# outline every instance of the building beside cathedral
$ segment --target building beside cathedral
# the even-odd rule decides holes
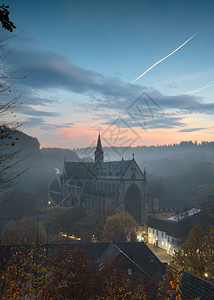
[[[142,172],[135,160],[134,157],[130,160],[125,160],[108,162],[104,162],[104,155],[102,147],[100,134],[99,133],[96,149],[94,153],[94,162],[71,162],[65,161],[61,178],[61,194],[63,206],[70,206],[78,203],[87,209],[88,214],[92,214],[93,210],[105,212],[109,207],[119,212],[124,211],[128,211],[140,225],[144,226],[145,231],[147,228],[147,210],[146,187],[146,171]]]

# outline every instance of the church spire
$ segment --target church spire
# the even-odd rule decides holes
[[[97,144],[97,146],[95,152],[94,151],[95,157],[95,163],[98,162],[103,162],[103,153],[102,146],[101,142],[100,133],[99,134]]]

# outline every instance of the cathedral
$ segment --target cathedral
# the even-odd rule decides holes
[[[146,231],[147,225],[147,208],[146,185],[146,171],[142,172],[135,160],[134,157],[130,160],[124,160],[108,162],[104,162],[104,153],[102,147],[101,138],[99,133],[96,149],[94,153],[94,162],[71,162],[65,161],[62,174],[61,175],[61,197],[63,200],[63,206],[69,206],[78,204],[86,208],[88,214],[92,214],[93,210],[105,212],[109,208],[119,212],[124,211],[128,211],[135,219]]]

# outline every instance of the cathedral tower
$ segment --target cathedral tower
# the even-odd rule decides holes
[[[102,162],[103,162],[103,152],[101,143],[100,132],[99,134],[97,144],[97,146],[95,152],[94,151],[95,157],[95,163]]]

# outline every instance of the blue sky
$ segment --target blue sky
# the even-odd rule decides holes
[[[7,59],[7,67],[12,70],[21,78],[27,77],[18,81],[14,93],[21,93],[24,103],[18,112],[19,119],[26,121],[22,129],[27,133],[37,137],[44,147],[52,146],[72,148],[88,146],[96,140],[97,130],[100,129],[105,145],[113,143],[118,146],[125,143],[122,134],[129,137],[128,145],[143,145],[177,143],[183,140],[213,140],[214,126],[213,122],[214,102],[213,96],[214,90],[214,21],[214,5],[212,1],[143,1],[132,0],[96,1],[60,1],[51,0],[41,1],[7,0],[10,6],[11,18],[17,26],[16,35],[7,43],[12,52]],[[155,63],[177,48],[200,29],[199,33],[178,51],[156,66],[133,84],[130,83]],[[112,140],[112,132],[117,132],[117,138]]]

